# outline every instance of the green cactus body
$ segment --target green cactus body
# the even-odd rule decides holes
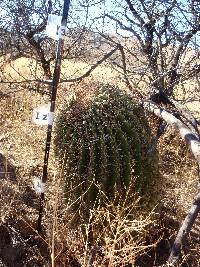
[[[74,191],[75,198],[73,200],[74,202],[77,197],[79,197],[82,191],[81,189],[80,191],[80,186],[77,186],[78,180],[78,172],[79,174],[77,163],[79,161],[80,155],[80,139],[78,134],[76,130],[74,130],[74,131],[69,138],[70,138],[71,142],[65,142],[65,147],[67,143],[69,147],[69,151],[60,151],[61,155],[64,157],[60,157],[60,163],[61,167],[63,170],[64,175],[68,177],[65,181],[64,187],[65,197],[66,202],[70,199],[69,192],[73,192]],[[57,150],[56,153],[58,153]]]
[[[126,118],[121,114],[120,113],[117,117],[119,123],[121,127],[121,129],[126,136],[128,141],[129,146],[129,150],[132,155],[132,158],[133,160],[131,165],[134,166],[134,172],[137,177],[136,182],[136,186],[135,184],[136,191],[141,192],[141,188],[145,185],[142,185],[144,177],[142,160],[141,149],[141,142],[137,131],[138,127],[131,122],[126,121]]]
[[[129,146],[128,141],[122,130],[119,128],[117,128],[116,131],[116,141],[118,145],[118,149],[120,157],[120,176],[122,180],[121,181],[121,187],[124,188],[122,187],[128,188],[130,182],[131,176],[131,159]]]
[[[113,133],[112,129],[108,128],[103,129],[105,133],[104,137],[104,141],[106,146],[105,154],[106,152],[106,169],[105,174],[103,178],[103,187],[108,197],[113,197],[116,187],[116,183],[119,183],[120,176],[119,169],[119,160],[118,151],[115,138],[113,134]]]
[[[101,162],[102,154],[102,141],[101,132],[98,126],[98,118],[97,113],[91,113],[88,122],[89,133],[90,139],[90,165],[88,169],[89,172],[88,179],[90,182],[90,187],[88,193],[88,198],[89,202],[94,203],[97,197],[98,193],[98,187],[99,181],[102,176],[102,166]]]
[[[126,93],[113,86],[105,85],[82,111],[82,113],[76,111],[77,104],[74,99],[72,104],[63,110],[58,117],[56,125],[55,136],[55,148],[57,157],[65,163],[64,173],[66,193],[71,186],[76,188],[73,199],[84,195],[83,199],[87,207],[93,207],[97,199],[101,199],[102,194],[111,200],[116,194],[124,195],[128,189],[131,180],[134,175],[135,185],[135,191],[143,194],[148,188],[149,181],[156,177],[155,172],[159,169],[154,165],[158,162],[153,158],[146,158],[145,151],[151,138],[150,130],[142,108],[138,106]]]

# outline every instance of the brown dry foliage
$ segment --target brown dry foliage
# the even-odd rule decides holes
[[[17,86],[17,92],[6,97],[0,99],[0,122],[1,128],[0,139],[1,149],[0,153],[5,156],[4,165],[15,165],[16,177],[14,181],[7,178],[0,180],[1,186],[0,191],[1,195],[0,202],[2,208],[0,216],[2,226],[9,230],[10,235],[15,237],[22,252],[17,254],[15,246],[14,258],[15,266],[93,266],[109,266],[124,266],[128,263],[134,267],[137,261],[138,266],[154,266],[154,264],[163,264],[168,254],[169,246],[168,241],[163,242],[173,236],[180,220],[182,219],[191,203],[196,190],[196,167],[193,159],[187,147],[172,129],[168,129],[167,133],[162,137],[159,143],[160,161],[160,166],[163,179],[159,187],[160,201],[154,212],[140,208],[137,195],[128,210],[123,206],[115,206],[111,203],[105,207],[91,211],[90,221],[86,224],[72,225],[74,217],[69,206],[63,203],[62,178],[57,164],[52,151],[50,156],[49,173],[49,179],[47,184],[46,207],[43,222],[45,233],[43,237],[37,235],[36,229],[38,198],[33,188],[32,179],[42,175],[43,151],[46,133],[45,127],[34,125],[31,120],[33,108],[44,102],[48,103],[48,97]],[[83,106],[90,100],[99,84],[100,80],[90,77],[83,82],[65,85],[61,85],[58,92],[57,113],[64,103],[74,97],[79,99]],[[194,264],[199,262],[200,257],[198,240],[193,238],[194,242],[191,248],[196,256],[193,260]],[[192,264],[187,255],[183,259],[188,264]],[[116,85],[117,81],[109,77],[111,83]],[[95,241],[91,244],[91,232]],[[153,117],[150,122],[155,126],[155,121]],[[163,254],[157,251],[158,249],[165,250]],[[188,266],[197,266],[197,265],[184,265]],[[7,88],[3,88],[6,93]]]

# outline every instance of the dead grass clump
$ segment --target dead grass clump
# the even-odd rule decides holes
[[[63,204],[60,193],[55,192],[53,198],[51,194],[48,204],[50,204],[47,215],[50,219],[49,214],[53,214],[49,222],[45,220],[48,229],[49,243],[51,252],[52,266],[110,266],[127,266],[127,264],[134,266],[136,259],[147,251],[152,247],[156,245],[155,239],[151,244],[147,243],[147,238],[156,223],[154,212],[150,212],[142,211],[140,205],[140,200],[136,195],[134,199],[127,207],[128,195],[117,207],[113,202],[109,202],[103,207],[99,207],[89,210],[89,218],[87,222],[85,220],[81,223],[77,221],[75,215],[68,204]],[[57,182],[60,179],[56,178]],[[47,224],[52,221],[50,225]]]

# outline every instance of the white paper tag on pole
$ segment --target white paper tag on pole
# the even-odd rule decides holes
[[[65,37],[65,35],[66,27],[64,26],[60,26],[59,30],[58,31],[58,37],[62,39],[66,38]]]
[[[39,125],[49,125],[47,124],[52,125],[53,123],[54,117],[54,113],[52,112],[50,112],[50,103],[48,104],[42,105],[38,107],[33,110],[33,114],[32,118],[33,122]]]
[[[49,112],[48,115],[48,125],[52,125],[54,120],[54,112]]]
[[[55,14],[50,14],[49,13],[48,18],[46,29],[46,32],[47,36],[54,39],[54,40],[58,40],[59,39],[61,24],[62,16],[54,15]],[[65,35],[65,30],[64,33]]]
[[[42,182],[40,178],[36,177],[35,178],[34,176],[33,181],[34,188],[37,194],[39,194],[44,193],[45,189],[45,183]]]

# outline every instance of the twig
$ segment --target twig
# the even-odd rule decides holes
[[[4,84],[18,84],[31,83],[36,82],[38,83],[49,84],[47,85],[52,84],[52,80],[46,80],[36,79],[32,79],[34,80],[30,80],[16,81],[8,81],[0,80],[0,85],[1,83]]]
[[[106,54],[99,60],[93,65],[92,65],[90,69],[81,76],[80,76],[76,78],[66,79],[62,79],[61,78],[60,83],[67,82],[76,82],[81,80],[89,76],[94,69],[95,69],[102,63],[107,59],[113,55],[119,48],[119,46],[118,44],[115,48],[108,53]]]
[[[76,82],[81,80],[89,76],[92,72],[93,71],[101,64],[110,57],[119,49],[119,45],[118,44],[115,48],[106,54],[99,60],[93,65],[92,64],[91,68],[82,75],[78,77],[69,79],[61,79],[59,83],[70,82]],[[52,84],[52,80],[48,80],[34,79],[35,80],[30,80],[16,81],[12,81],[14,82],[0,80],[0,83],[9,84],[16,84],[27,83],[36,82],[46,84]]]

